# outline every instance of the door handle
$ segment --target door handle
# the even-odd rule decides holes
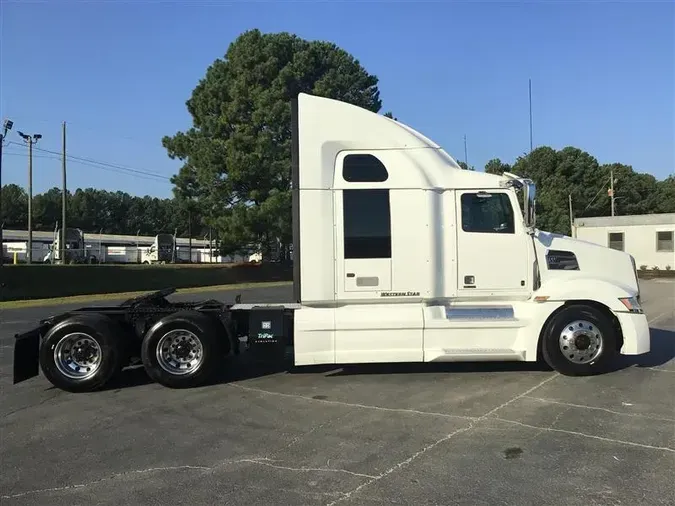
[[[353,273],[348,273],[347,272],[346,277],[351,278],[355,277],[355,274]]]
[[[464,276],[464,285],[475,285],[475,277],[471,275],[466,275],[468,276]]]

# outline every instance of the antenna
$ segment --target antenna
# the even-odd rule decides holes
[[[467,146],[467,142],[466,133],[464,136],[464,148],[465,160],[464,160],[467,168],[467,170],[469,166],[468,165]]]

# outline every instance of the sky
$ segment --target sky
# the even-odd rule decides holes
[[[3,159],[2,182],[28,186],[27,149],[16,130],[43,136],[34,147],[33,193],[61,186],[61,124],[66,121],[68,162],[68,188],[87,187],[162,197],[171,197],[170,176],[178,171],[181,162],[169,159],[160,139],[192,126],[184,103],[213,60],[223,57],[230,43],[245,30],[257,28],[264,32],[289,31],[309,40],[330,40],[354,55],[369,72],[378,76],[384,112],[390,109],[398,119],[433,139],[458,160],[464,160],[464,135],[469,164],[480,170],[494,157],[510,163],[529,150],[528,78],[532,80],[533,141],[535,146],[548,145],[558,149],[570,145],[586,150],[603,163],[621,162],[662,179],[675,172],[675,1],[551,1],[374,1],[62,0],[0,0],[0,117],[13,119],[14,128],[8,135]]]

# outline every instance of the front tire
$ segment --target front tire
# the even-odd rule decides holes
[[[47,333],[40,347],[39,358],[41,369],[48,380],[55,386],[63,390],[76,393],[94,391],[102,388],[121,370],[123,331],[112,319],[102,315],[77,315],[58,323]]]
[[[565,308],[555,315],[548,324],[542,337],[542,351],[544,359],[549,366],[560,373],[567,376],[584,376],[598,374],[606,371],[608,365],[617,353],[617,336],[610,318],[603,312],[589,305],[575,304]]]
[[[196,311],[183,311],[169,315],[158,322],[145,334],[141,349],[141,357],[148,376],[156,382],[170,388],[190,388],[202,385],[211,378],[221,354],[220,337],[214,321],[208,316]]]

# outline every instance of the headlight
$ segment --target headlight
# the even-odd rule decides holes
[[[629,312],[634,313],[639,313],[639,314],[643,313],[643,310],[638,299],[638,296],[632,296],[634,297],[620,298],[618,299],[622,302]]]

